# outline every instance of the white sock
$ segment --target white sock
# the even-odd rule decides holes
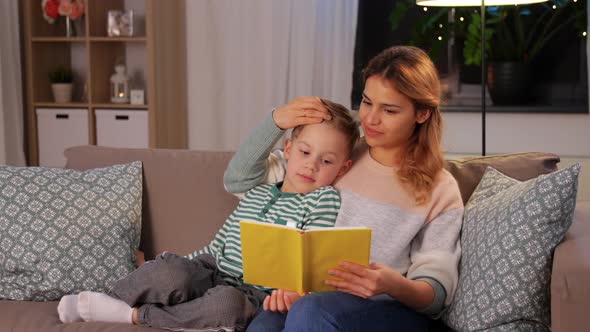
[[[74,295],[66,295],[62,297],[58,305],[57,309],[60,321],[64,323],[68,323],[82,321],[82,317],[80,315],[78,311],[78,295],[76,294]]]
[[[132,318],[133,308],[123,301],[113,298],[105,294],[101,293],[87,291],[83,291],[78,296],[78,312],[84,321],[113,322],[128,323],[132,323]]]

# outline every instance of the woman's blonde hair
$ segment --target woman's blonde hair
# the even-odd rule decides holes
[[[421,49],[410,46],[394,46],[383,51],[372,59],[363,71],[364,81],[373,76],[379,76],[392,83],[395,89],[412,101],[415,111],[424,110],[432,111],[429,117],[423,124],[417,123],[415,129],[406,146],[406,153],[402,158],[398,172],[401,181],[414,191],[416,201],[419,205],[427,202],[435,184],[436,177],[442,169],[444,160],[441,148],[441,135],[443,123],[439,108],[440,104],[440,82],[437,70],[428,55]]]

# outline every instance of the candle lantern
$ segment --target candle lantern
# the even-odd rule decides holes
[[[128,83],[129,79],[125,73],[125,65],[115,65],[115,73],[110,77],[111,85],[111,103],[129,103],[129,90]]]

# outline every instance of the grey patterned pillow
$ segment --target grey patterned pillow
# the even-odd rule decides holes
[[[0,299],[47,301],[84,290],[107,291],[114,282],[134,270],[135,264],[134,250],[139,246],[141,223],[142,171],[141,162],[83,171],[54,168],[0,166]]]
[[[523,182],[518,181],[504,175],[492,168],[488,168],[465,209],[461,241],[463,253],[460,264],[460,277],[454,301],[442,318],[448,326],[459,331],[550,331],[550,305],[549,290],[553,250],[563,238],[573,219],[580,166],[577,165]]]

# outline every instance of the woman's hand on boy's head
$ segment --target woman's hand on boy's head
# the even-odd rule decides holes
[[[263,309],[269,311],[279,312],[284,313],[288,311],[291,307],[294,302],[298,300],[302,296],[295,292],[286,290],[278,289],[272,291],[271,295],[266,297],[263,303]]]
[[[320,123],[324,120],[330,120],[331,116],[328,110],[321,101],[319,97],[309,97],[301,96],[280,107],[276,108],[272,114],[273,120],[280,129],[286,130],[300,125],[315,124]]]
[[[382,264],[376,263],[371,263],[369,267],[364,266],[348,262],[341,262],[339,265],[340,269],[331,269],[327,272],[331,275],[342,280],[326,279],[326,284],[333,286],[336,290],[344,292],[364,298],[368,298],[377,295],[386,293],[389,294],[396,293],[392,291],[404,277],[398,272]]]

